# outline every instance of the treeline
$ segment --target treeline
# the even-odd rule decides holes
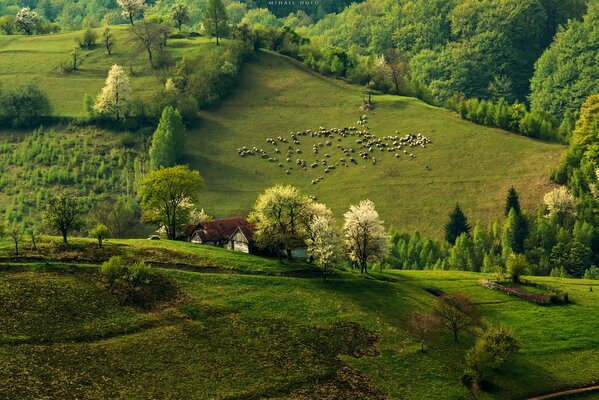
[[[541,111],[529,111],[525,104],[517,102],[510,104],[502,98],[496,103],[489,100],[469,99],[465,99],[462,94],[452,96],[448,103],[448,107],[459,113],[462,118],[484,125],[496,127],[526,136],[545,140],[558,141],[567,144],[570,134],[567,128],[563,129],[555,127],[555,121],[548,113]]]

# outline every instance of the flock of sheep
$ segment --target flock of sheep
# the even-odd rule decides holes
[[[236,150],[241,157],[258,156],[272,163],[276,163],[280,168],[285,169],[285,174],[290,174],[294,164],[300,169],[305,171],[309,168],[315,170],[322,169],[326,175],[339,168],[346,168],[352,165],[358,165],[358,159],[377,164],[376,152],[384,152],[393,153],[396,158],[404,156],[410,159],[417,157],[412,152],[411,148],[418,147],[424,148],[432,142],[422,134],[407,134],[401,137],[397,131],[395,135],[378,138],[367,130],[367,115],[362,115],[356,123],[361,129],[355,127],[337,128],[329,129],[322,127],[315,131],[310,130],[291,132],[288,139],[281,136],[266,139],[266,143],[274,147],[271,152],[255,146],[251,148],[244,146]],[[308,137],[318,140],[312,146],[312,152],[315,158],[312,162],[304,160],[303,150],[297,147],[301,145],[301,141]],[[345,140],[355,136],[355,146],[343,146]],[[325,176],[319,176],[311,181],[313,185],[323,180]],[[333,151],[341,152],[342,156],[338,158],[332,156]]]

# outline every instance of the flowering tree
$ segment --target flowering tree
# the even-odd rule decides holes
[[[377,261],[381,261],[385,256],[387,252],[387,239],[383,221],[380,220],[378,212],[375,209],[374,203],[369,200],[365,200],[356,205],[351,205],[349,211],[344,214],[345,222],[343,227],[346,246],[349,258],[360,267],[362,274],[367,271],[368,262]]]
[[[290,185],[277,185],[268,189],[259,196],[250,215],[250,220],[256,227],[256,240],[261,247],[268,247],[276,251],[280,258],[283,251],[291,258],[291,249],[303,245],[307,237],[306,227],[311,215],[310,208],[312,201],[309,197],[300,193],[298,189]]]
[[[333,224],[331,219],[324,216],[315,216],[310,225],[312,237],[307,240],[308,248],[308,252],[313,258],[316,264],[323,269],[323,279],[326,280],[327,273],[332,266],[341,258],[341,253],[342,243],[339,235]]]
[[[33,11],[28,7],[25,7],[20,9],[15,18],[14,22],[17,28],[28,35],[32,35],[37,25],[39,18],[37,12]]]
[[[131,88],[129,78],[124,72],[122,67],[115,64],[110,70],[104,87],[98,96],[94,105],[94,110],[102,115],[107,115],[116,120],[123,120],[125,112],[129,104]]]
[[[134,25],[134,18],[142,14],[146,7],[144,0],[117,0],[118,5],[120,6],[122,10],[121,15],[129,20],[131,25]]]
[[[545,194],[544,201],[550,213],[566,214],[572,210],[573,197],[568,189],[563,186],[559,186],[561,187],[556,188]]]

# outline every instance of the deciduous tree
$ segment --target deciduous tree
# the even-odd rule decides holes
[[[171,8],[171,17],[176,26],[178,30],[181,30],[182,26],[186,23],[190,21],[190,13],[189,8],[186,4],[178,2],[174,4]]]
[[[223,37],[228,32],[227,15],[226,10],[223,4],[222,0],[208,0],[208,3],[204,18],[204,29],[207,34],[216,38],[216,44],[219,45],[219,38]]]
[[[102,224],[97,224],[94,228],[89,231],[89,236],[97,239],[99,248],[103,248],[103,240],[108,238],[112,235],[109,229],[106,225]]]
[[[269,248],[277,252],[279,259],[284,251],[288,258],[291,258],[292,249],[304,245],[307,235],[306,227],[311,216],[310,207],[312,200],[308,197],[300,193],[298,189],[292,186],[277,185],[268,189],[259,196],[250,215],[250,220],[256,227],[256,239],[260,246]]]
[[[429,340],[437,331],[441,325],[438,318],[434,315],[429,313],[421,312],[415,312],[410,315],[408,323],[412,333],[420,342],[421,346],[421,351],[425,351],[425,341]]]
[[[308,254],[312,256],[316,264],[323,269],[323,280],[325,280],[328,273],[336,263],[340,260],[342,252],[342,242],[338,232],[330,219],[323,216],[316,216],[312,221],[310,225],[310,229],[312,233],[312,237],[307,240],[308,248]]]
[[[36,11],[32,11],[29,7],[25,7],[20,9],[15,18],[14,22],[17,29],[23,32],[28,35],[32,35],[35,30],[39,20],[39,17]]]
[[[142,15],[146,7],[144,0],[117,0],[118,5],[120,6],[122,10],[121,15],[125,18],[129,20],[131,25],[134,25],[134,19],[137,17]]]
[[[346,247],[350,260],[359,266],[362,274],[366,272],[369,262],[382,261],[385,257],[387,253],[387,237],[383,221],[380,220],[378,212],[375,209],[374,203],[369,200],[365,200],[356,205],[351,205],[349,211],[344,214],[345,221],[343,229],[344,233]]]
[[[188,203],[196,204],[199,200],[199,193],[204,184],[199,172],[190,170],[187,166],[177,166],[169,168],[164,168],[150,172],[144,179],[141,185],[140,191],[142,214],[142,219],[147,222],[154,222],[165,227],[168,238],[174,240],[180,228],[182,220],[179,214],[186,211],[181,209]]]
[[[80,205],[76,198],[69,194],[62,194],[57,196],[50,196],[45,214],[45,219],[48,226],[52,229],[59,231],[62,235],[64,244],[67,244],[67,235],[81,228],[83,223],[81,218],[82,216],[82,210]]]
[[[152,138],[152,143],[149,152],[150,167],[157,170],[161,167],[170,167],[176,165],[177,161],[181,161],[185,144],[185,130],[180,113],[171,106],[167,106],[163,111],[159,124]]]
[[[110,70],[104,87],[98,96],[94,105],[95,111],[102,115],[107,116],[117,121],[123,120],[127,111],[129,106],[131,90],[129,77],[124,72],[122,67],[115,64]]]
[[[468,297],[460,293],[441,295],[438,299],[434,313],[438,318],[443,326],[451,331],[454,337],[454,341],[458,343],[458,333],[472,328],[478,324],[480,320],[480,314]]]

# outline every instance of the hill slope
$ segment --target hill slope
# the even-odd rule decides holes
[[[521,344],[522,350],[493,380],[496,386],[480,398],[490,399],[512,399],[546,391],[591,383],[599,373],[596,304],[597,282],[554,278],[533,278],[567,290],[573,303],[560,306],[539,306],[477,285],[484,274],[450,271],[391,271],[384,276],[392,282],[375,279],[383,275],[360,276],[350,271],[340,271],[327,283],[318,278],[270,276],[272,261],[186,243],[173,244],[133,241],[108,242],[105,250],[94,253],[132,252],[140,250],[154,258],[176,255],[203,268],[202,257],[210,264],[227,253],[239,263],[259,267],[255,274],[246,274],[243,267],[233,266],[229,273],[205,273],[171,270],[162,271],[177,280],[186,297],[150,311],[120,306],[109,296],[92,267],[46,263],[5,265],[0,272],[0,378],[6,383],[0,389],[0,397],[28,399],[49,396],[88,398],[180,398],[249,399],[260,398],[327,399],[350,398],[375,399],[463,399],[471,396],[460,381],[464,351],[472,345],[472,337],[463,333],[459,344],[454,344],[450,332],[442,332],[422,354],[406,323],[412,311],[429,311],[436,300],[425,288],[446,292],[460,291],[473,298],[487,322],[509,326]],[[9,254],[10,243],[2,242],[0,255]],[[93,246],[89,240],[76,243],[89,250]],[[282,272],[290,266],[278,266]]]
[[[433,142],[425,148],[407,148],[417,156],[412,159],[401,151],[398,159],[394,152],[372,152],[378,161],[376,165],[353,154],[359,165],[340,166],[326,174],[321,164],[325,153],[330,153],[329,165],[345,156],[335,145],[360,151],[353,136],[320,148],[319,154],[313,154],[312,145],[327,141],[324,137],[301,136],[299,146],[293,143],[289,132],[354,126],[361,113],[359,109],[363,95],[359,88],[315,74],[296,62],[277,55],[261,52],[256,59],[245,67],[241,83],[233,96],[218,108],[201,113],[201,127],[188,133],[189,163],[203,173],[207,183],[202,205],[210,213],[220,216],[246,213],[251,207],[257,195],[265,188],[276,183],[291,183],[330,206],[338,216],[351,204],[366,198],[373,200],[383,218],[398,227],[410,230],[418,229],[438,236],[450,209],[456,201],[462,203],[472,221],[488,221],[500,215],[506,191],[512,184],[520,191],[525,208],[532,210],[538,203],[550,185],[547,178],[549,169],[557,164],[563,146],[540,142],[467,122],[445,110],[427,105],[416,99],[386,95],[374,97],[376,108],[368,113],[368,129],[378,137],[421,133]],[[258,156],[240,157],[236,150],[244,146],[262,148],[270,158],[277,157],[277,161],[271,162]],[[286,137],[288,143],[267,144],[266,138]],[[297,158],[307,163],[307,171],[303,171],[296,163]],[[291,162],[286,161],[286,150],[289,144],[292,148]],[[320,176],[326,178],[313,185],[312,181]],[[319,167],[309,167],[317,158]],[[281,154],[274,153],[275,147],[280,148]]]

